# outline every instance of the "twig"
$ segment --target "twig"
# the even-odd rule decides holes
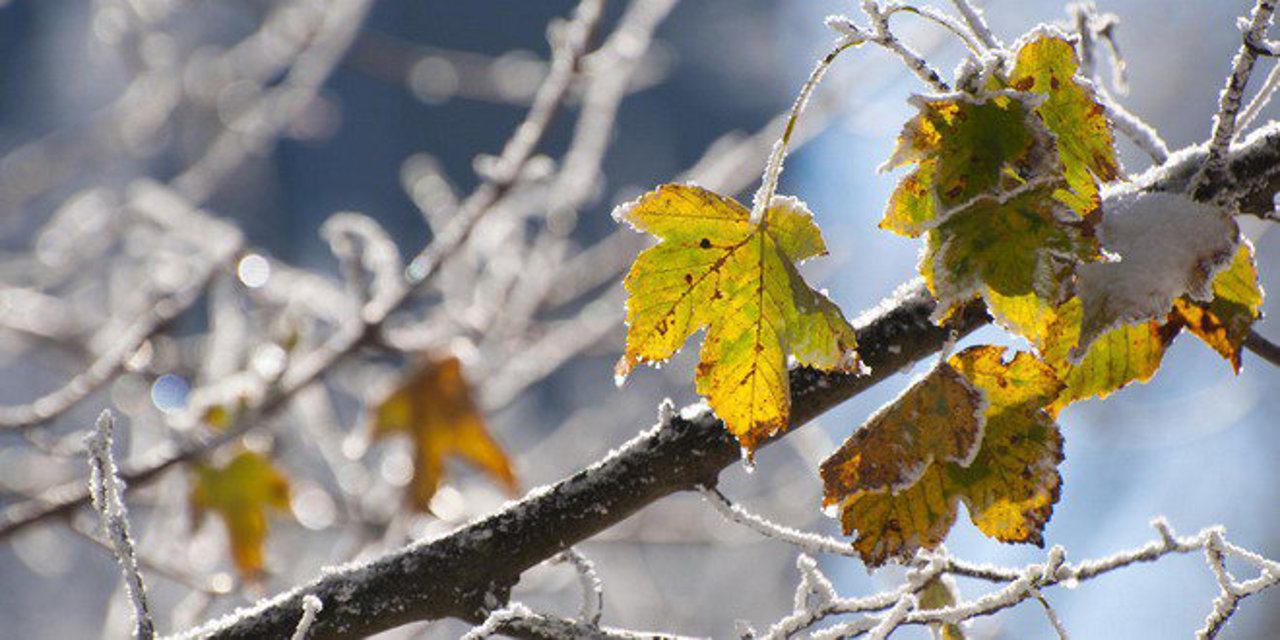
[[[828,554],[853,557],[857,554],[851,544],[829,537],[801,531],[775,523],[755,514],[732,502],[716,488],[703,486],[698,488],[707,503],[728,520],[745,526],[765,537],[783,541],[811,554]]]
[[[978,9],[967,0],[951,0],[974,34],[983,44],[987,49],[999,49],[1003,47],[991,31]]]
[[[820,59],[799,92],[790,110],[783,133],[774,146],[765,166],[760,186],[754,196],[751,214],[751,224],[758,224],[763,221],[765,212],[772,204],[783,165],[793,133],[807,105],[812,94],[832,64],[843,51],[858,44],[854,39],[845,37],[830,52]]]
[[[318,598],[312,595],[307,595],[302,600],[303,613],[293,634],[290,640],[306,640],[313,624],[317,616],[323,609],[323,602]]]
[[[1038,588],[1030,590],[1031,595],[1041,604],[1047,618],[1060,640],[1069,640],[1069,635],[1061,619],[1055,610]]]
[[[1255,330],[1251,330],[1245,341],[1245,347],[1259,357],[1275,366],[1280,367],[1280,346],[1264,337]]]
[[[950,88],[937,72],[921,57],[900,41],[890,30],[888,20],[891,14],[883,11],[875,0],[863,0],[861,7],[871,22],[871,32],[864,31],[845,16],[829,16],[826,20],[826,24],[842,34],[852,43],[871,42],[892,52],[901,58],[909,69],[935,91],[943,93],[949,92]]]
[[[603,612],[604,591],[602,582],[595,568],[594,564],[576,549],[570,548],[556,557],[558,561],[570,564],[576,570],[582,591],[582,601],[579,613],[579,620],[583,623],[597,627]]]
[[[1193,185],[1193,193],[1199,193],[1205,182],[1219,180],[1226,170],[1226,156],[1236,132],[1236,120],[1246,88],[1259,52],[1257,43],[1262,42],[1276,7],[1276,0],[1257,0],[1242,37],[1243,41],[1232,63],[1232,69],[1219,99],[1219,108],[1216,115],[1204,165]]]
[[[1280,62],[1272,67],[1257,94],[1249,104],[1243,110],[1237,124],[1237,131],[1244,131],[1271,101],[1276,91],[1280,86]]]
[[[121,496],[123,490],[112,452],[114,419],[109,410],[104,410],[97,419],[94,429],[85,437],[85,444],[88,451],[90,472],[89,489],[95,506],[101,518],[102,527],[111,543],[115,555],[120,566],[131,603],[134,626],[134,637],[143,640],[149,640],[155,636],[155,627],[149,611],[145,585],[140,573],[127,517],[127,512]]]
[[[1131,140],[1137,147],[1151,158],[1155,165],[1161,165],[1168,161],[1170,152],[1165,142],[1154,127],[1130,111],[1114,98],[1099,84],[1095,84],[1096,94],[1109,115],[1116,130]]]

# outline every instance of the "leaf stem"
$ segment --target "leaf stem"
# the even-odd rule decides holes
[[[790,141],[800,117],[805,109],[813,92],[837,57],[847,49],[862,42],[847,37],[841,39],[834,48],[819,61],[802,87],[790,110],[782,136],[774,145],[764,170],[760,187],[755,193],[750,220],[752,224],[761,224],[764,219],[764,214],[776,192],[777,185]]]

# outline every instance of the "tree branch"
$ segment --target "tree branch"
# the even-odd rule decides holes
[[[720,471],[740,460],[740,447],[708,409],[691,407],[637,436],[614,455],[483,520],[441,538],[412,545],[367,564],[332,569],[318,580],[190,633],[189,637],[239,638],[287,636],[294,627],[304,594],[315,594],[324,602],[324,612],[311,627],[312,638],[355,638],[414,621],[450,617],[482,621],[486,615],[486,594],[503,601],[524,571],[611,526],[664,496],[714,483]],[[891,305],[859,323],[860,354],[872,373],[860,376],[798,368],[791,371],[793,429],[869,387],[939,350],[949,340],[952,329],[963,335],[988,322],[981,303],[968,304],[949,327],[938,327],[929,320],[935,304],[921,285],[914,284]]]
[[[713,416],[704,411],[645,432],[616,454],[488,518],[439,539],[414,544],[367,565],[339,568],[312,582],[259,604],[237,616],[214,621],[190,635],[230,638],[290,634],[304,594],[313,593],[323,599],[326,612],[317,620],[314,632],[317,638],[355,637],[413,621],[451,616],[482,620],[484,594],[505,595],[523,571],[589,537],[666,495],[716,481],[718,472],[738,459],[739,449]],[[899,302],[858,323],[862,358],[874,371],[863,377],[822,374],[803,368],[792,372],[793,405],[792,426],[800,425],[942,347],[950,332],[928,322],[933,304],[918,286]],[[1244,213],[1270,212],[1272,196],[1280,187],[1280,125],[1273,124],[1259,130],[1228,156],[1229,180],[1207,182],[1211,195],[1224,194]],[[1168,163],[1133,179],[1135,187],[1149,190],[1185,191],[1204,159],[1204,144],[1175,153]],[[0,537],[45,518],[66,514],[86,501],[88,495],[64,492],[62,497],[13,505],[0,523]],[[987,321],[980,306],[970,304],[959,317],[962,334]],[[160,474],[164,469],[145,467],[123,477],[136,485]]]
[[[1259,357],[1275,366],[1280,367],[1280,346],[1264,337],[1254,330],[1247,337],[1245,343],[1245,347]]]

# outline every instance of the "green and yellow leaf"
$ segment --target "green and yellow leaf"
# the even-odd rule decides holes
[[[1119,175],[1119,167],[1115,152],[1113,133],[1103,107],[1097,100],[1092,89],[1076,75],[1079,67],[1074,47],[1066,38],[1056,35],[1043,34],[1020,47],[1008,84],[1015,90],[1035,93],[1046,96],[1035,110],[1049,130],[1056,136],[1057,148],[1065,173],[1067,188],[1058,190],[1054,195],[1082,216],[1095,211],[1100,203],[1098,183],[1115,180]]]
[[[1057,466],[1062,461],[1062,441],[1056,425],[1045,410],[1058,396],[1063,387],[1050,368],[1028,353],[1019,353],[1006,364],[1002,347],[980,346],[970,348],[948,359],[948,365],[986,395],[985,423],[976,455],[968,462],[936,459],[926,465],[911,485],[904,487],[849,491],[847,462],[873,453],[863,450],[868,442],[885,439],[855,434],[823,465],[824,504],[838,505],[845,533],[858,532],[854,544],[867,566],[878,566],[891,559],[908,560],[921,548],[934,548],[944,540],[957,516],[959,503],[963,500],[975,525],[985,534],[1004,542],[1042,542],[1042,531],[1057,500],[1060,482]],[[863,428],[900,429],[904,420],[880,420]],[[959,431],[968,429],[963,405],[956,410]],[[892,406],[882,412],[910,416],[912,408]]]
[[[920,267],[942,308],[950,308],[977,294],[989,300],[994,296],[1009,298],[1033,294],[1048,302],[1059,300],[1075,265],[1094,259],[1098,254],[1098,245],[1082,221],[1070,221],[1064,213],[1065,207],[1052,197],[1055,186],[1048,184],[1021,191],[1009,198],[982,197],[929,232]]]
[[[912,101],[920,112],[905,125],[899,137],[896,151],[883,168],[890,169],[913,163],[918,167],[901,180],[891,198],[880,227],[915,238],[945,219],[951,210],[981,195],[993,195],[1005,192],[1023,183],[1025,176],[1052,168],[1051,141],[1042,126],[1037,125],[1023,101],[1004,95],[996,95],[982,102],[960,97],[927,98],[915,97]]]
[[[626,278],[628,345],[615,370],[621,382],[638,363],[659,363],[673,356],[694,332],[707,328],[696,376],[696,387],[749,454],[763,441],[788,427],[790,396],[787,369],[788,353],[800,363],[826,370],[855,370],[855,332],[832,301],[806,284],[795,263],[827,252],[820,232],[804,205],[793,198],[775,198],[759,225],[751,224],[749,211],[734,200],[694,186],[665,185],[618,209],[615,216],[662,240],[638,256]]]
[[[233,561],[241,575],[251,579],[260,576],[264,568],[264,548],[268,530],[268,511],[289,513],[289,484],[285,475],[277,469],[267,457],[253,451],[243,451],[222,466],[198,463],[194,466],[189,503],[192,511],[193,521],[197,527],[202,523],[206,512],[211,510],[217,513],[225,525]]]
[[[518,491],[518,483],[507,455],[488,432],[483,416],[474,403],[459,360],[454,356],[428,358],[374,408],[370,421],[372,438],[377,439],[398,435],[410,437],[414,448],[414,467],[407,497],[408,504],[421,511],[428,511],[430,503],[446,474],[446,458],[456,457],[472,464],[486,473],[513,495]]]
[[[820,468],[826,494],[843,496],[846,500],[868,492],[905,489],[915,483],[929,466],[937,462],[969,463],[977,452],[985,422],[986,399],[982,393],[948,363],[941,363],[928,374],[916,382],[894,401],[875,414],[842,445]]]
[[[1146,382],[1158,371],[1166,349],[1178,332],[1155,321],[1125,324],[1105,332],[1090,345],[1078,362],[1068,357],[1079,344],[1081,332],[1082,306],[1079,298],[1074,297],[1057,307],[1052,307],[1034,294],[1014,297],[988,296],[988,307],[997,323],[1028,339],[1040,355],[1042,361],[1051,367],[1064,385],[1062,392],[1047,410],[1055,416],[1067,406],[1075,402],[1095,397],[1105,397],[1133,382]]]

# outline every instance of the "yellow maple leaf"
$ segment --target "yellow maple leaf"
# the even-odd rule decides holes
[[[832,301],[807,285],[794,263],[827,252],[820,232],[804,205],[794,198],[774,198],[759,225],[750,223],[750,212],[734,200],[694,186],[666,184],[617,210],[614,215],[639,231],[655,235],[662,241],[638,255],[625,280],[627,292],[627,345],[615,371],[621,382],[638,363],[661,363],[676,353],[693,333],[707,327],[696,376],[696,387],[749,454],[763,441],[787,427],[790,405],[787,365],[788,352],[801,364],[827,370],[856,370],[855,332]]]
[[[895,403],[878,414],[882,418],[861,428],[906,432],[900,435],[873,437],[855,434],[823,465],[824,505],[838,505],[845,533],[858,533],[854,544],[867,566],[878,566],[891,559],[908,560],[921,548],[934,548],[945,539],[958,514],[959,502],[964,501],[973,522],[983,533],[1004,542],[1042,542],[1041,531],[1051,515],[1061,481],[1056,467],[1062,459],[1062,441],[1056,425],[1044,409],[1058,396],[1062,386],[1050,368],[1029,353],[1018,353],[1010,362],[1004,362],[1004,347],[976,346],[951,357],[946,364],[983,392],[986,402],[977,451],[971,460],[935,459],[918,469],[922,455],[901,456],[867,447],[868,443],[886,439],[922,443],[915,418],[920,413],[916,402]],[[850,476],[846,461],[888,455],[883,464],[904,466],[900,474],[917,478],[909,486],[877,488],[846,485],[843,479]],[[952,410],[955,438],[968,442],[973,405],[963,400]],[[949,397],[934,391],[930,396]],[[941,378],[929,384],[945,384]]]
[[[194,466],[189,502],[195,527],[199,527],[207,510],[215,511],[225,524],[234,564],[242,575],[251,579],[260,576],[264,567],[264,548],[268,530],[267,511],[289,512],[289,482],[265,455],[250,451],[242,451],[224,465],[198,464]]]
[[[471,397],[471,391],[456,356],[428,357],[422,365],[402,380],[401,384],[376,405],[369,420],[372,438],[378,439],[398,434],[407,436],[412,440],[414,468],[407,499],[410,505],[425,512],[445,476],[445,457],[457,457],[473,464],[496,480],[513,496],[518,490],[518,483],[506,454],[488,432],[484,419]]]

